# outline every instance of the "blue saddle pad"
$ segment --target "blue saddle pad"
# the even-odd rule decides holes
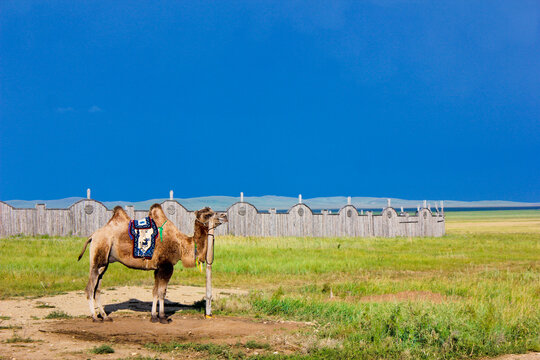
[[[156,224],[149,216],[140,220],[134,220],[130,221],[129,230],[129,234],[133,242],[133,256],[136,258],[142,258],[151,259],[155,248],[155,240],[159,233]]]

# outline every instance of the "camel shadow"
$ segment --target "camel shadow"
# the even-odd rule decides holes
[[[127,301],[119,303],[105,305],[104,309],[108,316],[109,315],[117,311],[124,310],[129,310],[139,312],[151,312],[152,302],[148,301],[143,301],[136,299],[132,298]],[[204,299],[202,299],[190,305],[176,302],[172,302],[166,299],[165,300],[165,314],[169,316],[173,315],[179,311],[186,310],[193,310],[199,312],[203,311],[206,303]]]

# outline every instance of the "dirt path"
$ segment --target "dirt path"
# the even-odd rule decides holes
[[[179,286],[170,286],[166,297],[178,302],[167,302],[166,310],[171,316],[172,322],[166,325],[149,322],[151,303],[151,287],[124,287],[106,290],[102,296],[107,311],[114,318],[114,322],[94,323],[88,317],[88,306],[83,292],[73,292],[62,295],[33,299],[4,300],[0,302],[0,359],[114,359],[141,356],[158,356],[163,359],[173,358],[173,353],[157,353],[145,348],[144,344],[153,342],[160,343],[173,341],[181,343],[245,344],[251,340],[272,345],[272,352],[287,353],[297,350],[300,339],[293,332],[307,325],[293,322],[274,322],[242,318],[221,316],[206,321],[201,314],[194,313],[186,314],[186,310],[193,309],[195,304],[204,297],[204,288]],[[104,344],[111,344],[116,353],[99,355],[89,353],[90,349]],[[245,291],[233,289],[214,289],[214,296],[219,297],[234,294],[245,294]],[[68,319],[44,319],[52,311],[61,311],[73,317]],[[204,353],[189,352],[181,354],[183,358],[200,358]],[[265,350],[250,349],[238,345],[245,354],[261,353]],[[31,339],[31,342],[24,342],[20,339]]]

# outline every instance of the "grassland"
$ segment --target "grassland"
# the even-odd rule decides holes
[[[316,332],[310,335],[320,339],[306,356],[316,358],[473,358],[540,349],[540,211],[478,212],[447,213],[448,235],[442,238],[401,238],[395,239],[373,238],[249,238],[223,237],[216,239],[216,260],[214,264],[214,285],[221,287],[239,287],[252,290],[249,297],[227,299],[217,303],[217,314],[242,314],[261,317],[275,317],[316,322]],[[37,296],[85,288],[89,260],[75,261],[84,241],[80,238],[12,237],[0,241],[0,297]],[[133,271],[114,263],[104,278],[104,286],[153,284],[152,272]],[[194,269],[187,269],[177,266],[171,283],[203,286],[205,277]]]
[[[448,233],[470,233],[474,232],[491,233],[522,233],[527,232],[540,233],[540,210],[501,210],[499,211],[472,211],[450,212],[446,212],[446,228]]]

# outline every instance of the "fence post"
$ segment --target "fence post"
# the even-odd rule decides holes
[[[91,199],[91,190],[89,187],[87,190],[87,199]]]
[[[244,202],[244,194],[242,191],[240,194],[240,202]]]
[[[46,205],[44,204],[37,204],[35,205],[36,213],[36,227],[33,231],[33,233],[41,235],[47,234],[47,226],[46,219],[47,221],[46,212]]]
[[[211,307],[212,297],[212,266],[214,259],[214,248],[213,250],[214,242],[214,218],[212,217],[210,221],[209,226],[207,242],[206,267],[206,297],[205,318],[209,319],[212,318],[212,311]]]
[[[351,205],[351,198],[349,195],[347,199],[347,204],[350,205]]]
[[[324,209],[322,210],[321,211],[322,219],[321,236],[325,237],[330,235],[327,234],[327,216],[329,212],[328,209]]]
[[[131,219],[134,219],[135,217],[134,206],[132,205],[126,205],[125,208],[126,212]]]
[[[424,200],[423,203],[423,208],[427,208],[427,200]]]
[[[298,199],[298,203],[301,204],[302,204],[302,196],[303,195],[299,194]]]
[[[375,234],[374,227],[373,212],[371,211],[367,211],[368,221],[368,235],[369,237],[373,237]]]
[[[170,194],[169,199],[172,200],[173,200],[173,190],[170,190],[169,196]]]
[[[390,208],[391,206],[391,200],[389,197],[387,200],[387,207]]]

